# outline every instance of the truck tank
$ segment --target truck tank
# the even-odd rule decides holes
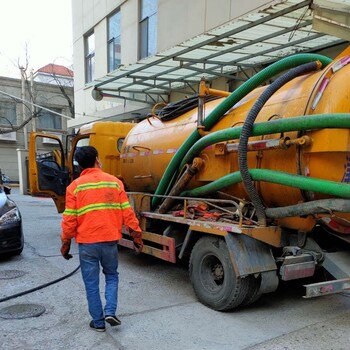
[[[247,161],[248,169],[265,169],[313,179],[318,179],[340,184],[349,182],[350,133],[349,129],[336,127],[320,128],[316,125],[307,129],[269,133],[249,138]],[[198,108],[195,108],[171,120],[163,120],[157,116],[151,116],[134,127],[126,137],[121,153],[122,169],[122,176],[129,191],[154,192],[173,156],[182,144],[197,127]],[[344,57],[326,66],[326,68],[294,78],[276,91],[262,107],[256,117],[255,123],[266,123],[298,117],[307,118],[320,114],[329,119],[336,118],[336,114],[350,112],[350,92],[348,85],[350,74],[350,66],[346,64],[348,58]],[[218,142],[204,148],[198,155],[203,161],[203,165],[187,185],[187,190],[198,188],[224,177],[239,170],[238,148],[239,138]],[[302,203],[336,197],[333,193],[324,193],[306,188],[299,188],[284,184],[264,181],[255,181],[254,186],[265,208],[286,207]],[[330,215],[306,216],[285,217],[277,219],[279,226],[306,231],[310,231],[316,223],[320,222],[341,233],[350,233],[350,215],[335,211]],[[213,133],[226,129],[242,127],[249,113],[258,99],[268,87],[264,86],[252,91],[231,108],[207,133]],[[242,181],[225,187],[222,191],[231,196],[250,200]],[[205,103],[204,117],[208,115],[225,99],[221,98]]]

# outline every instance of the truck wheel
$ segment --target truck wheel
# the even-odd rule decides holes
[[[261,291],[260,290],[261,280],[261,276],[255,277],[253,275],[249,275],[246,279],[247,279],[249,284],[248,291],[244,299],[241,304],[241,306],[247,306],[257,301],[262,295]]]
[[[204,304],[215,310],[220,311],[229,310],[239,306],[247,295],[249,285],[248,280],[236,277],[230,258],[227,246],[223,239],[215,237],[202,237],[195,245],[191,254],[189,268],[190,278],[195,292],[199,300]]]

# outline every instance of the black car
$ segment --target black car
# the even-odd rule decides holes
[[[10,192],[10,188],[0,185],[0,256],[9,255],[18,255],[22,252],[24,244],[24,240],[22,226],[22,220],[20,212],[14,201],[13,201],[7,196]]]

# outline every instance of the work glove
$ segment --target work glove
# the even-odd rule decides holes
[[[73,257],[71,254],[69,254],[71,244],[71,240],[69,239],[62,239],[62,245],[60,250],[62,255],[64,259],[68,260]]]
[[[136,253],[137,254],[141,253],[142,250],[144,245],[142,238],[142,232],[138,232],[130,229],[130,234],[133,240],[134,246]]]

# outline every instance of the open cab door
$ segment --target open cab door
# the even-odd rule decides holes
[[[51,197],[54,201],[58,212],[61,213],[65,210],[65,198],[66,188],[71,181],[72,171],[68,165],[61,140],[57,136],[41,133],[31,133],[29,145],[29,163],[28,168],[29,188],[31,195],[46,195]]]

